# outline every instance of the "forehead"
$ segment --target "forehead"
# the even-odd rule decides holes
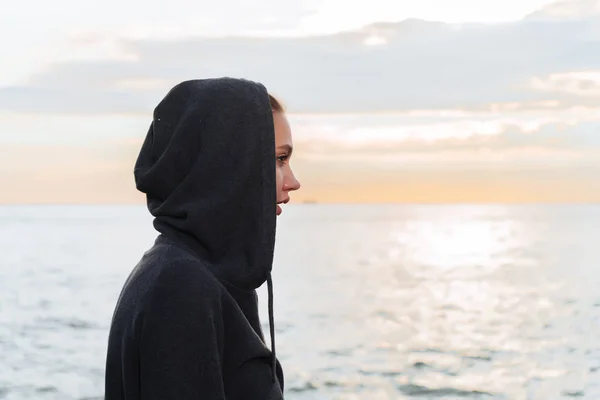
[[[273,115],[275,135],[275,140],[278,146],[286,144],[291,144],[292,138],[291,128],[285,114],[276,111]]]

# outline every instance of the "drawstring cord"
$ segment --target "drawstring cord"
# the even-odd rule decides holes
[[[272,279],[270,271],[267,276],[268,296],[268,310],[269,316],[270,334],[271,340],[272,362],[272,376],[274,382],[276,379],[276,362],[275,337],[274,319],[273,294],[273,286]]]

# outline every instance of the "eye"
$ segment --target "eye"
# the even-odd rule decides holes
[[[283,164],[288,160],[289,156],[288,154],[285,154],[278,156],[277,159],[281,164]]]

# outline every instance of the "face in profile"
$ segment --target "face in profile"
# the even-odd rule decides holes
[[[280,111],[275,111],[273,114],[275,135],[276,168],[277,202],[277,215],[280,215],[282,211],[280,204],[286,204],[290,199],[290,192],[300,189],[300,183],[296,178],[293,172],[290,164],[293,148],[291,129],[285,113]]]

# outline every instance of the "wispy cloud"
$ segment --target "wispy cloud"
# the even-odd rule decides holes
[[[453,166],[475,169],[480,168],[499,168],[510,169],[537,166],[546,168],[563,167],[600,167],[600,137],[596,134],[600,128],[600,120],[581,124],[576,129],[560,123],[544,124],[533,130],[526,131],[517,125],[503,125],[498,133],[477,133],[476,131],[462,137],[447,137],[429,141],[426,136],[414,136],[401,139],[380,137],[379,140],[345,141],[324,138],[301,141],[297,144],[301,150],[298,154],[304,160],[315,162],[365,163],[372,165],[385,164],[399,168],[420,168],[433,166],[437,169]]]
[[[540,91],[555,94],[561,94],[574,96],[584,98],[594,98],[597,102],[600,98],[600,69],[597,70],[551,74],[545,77],[539,78],[537,77],[532,80],[532,89]]]
[[[377,23],[356,30],[318,36],[198,36],[198,31],[160,25],[149,38],[144,25],[132,26],[125,36],[104,35],[97,28],[73,36],[79,58],[43,66],[19,85],[0,87],[0,144],[7,155],[0,162],[0,183],[11,190],[3,191],[0,201],[140,201],[133,185],[131,169],[149,123],[152,109],[173,84],[185,79],[230,75],[262,81],[289,106],[295,144],[294,168],[305,184],[300,197],[336,201],[354,200],[447,201],[598,201],[600,194],[597,178],[600,168],[600,0],[568,0],[555,3],[517,22],[496,24],[451,24],[412,19],[396,23]],[[298,24],[302,13],[310,9],[310,0],[293,9],[274,9],[280,21]]]
[[[596,0],[559,0],[542,8],[526,17],[526,18],[531,20],[536,19],[548,20],[549,19],[579,19],[588,17],[591,15],[595,15],[600,14],[600,1]]]
[[[357,31],[310,37],[257,38],[245,37],[191,37],[186,39],[154,40],[111,39],[115,50],[114,59],[78,61],[56,64],[31,77],[27,85],[0,89],[0,108],[6,110],[68,113],[149,112],[172,84],[184,79],[227,75],[246,77],[264,82],[272,91],[286,99],[292,110],[300,112],[343,112],[448,108],[475,108],[492,103],[555,101],[565,105],[595,104],[600,98],[597,77],[600,71],[600,16],[587,14],[566,19],[541,17],[539,13],[536,17],[517,22],[491,25],[464,24],[460,25],[412,20],[395,23],[374,24]]]

